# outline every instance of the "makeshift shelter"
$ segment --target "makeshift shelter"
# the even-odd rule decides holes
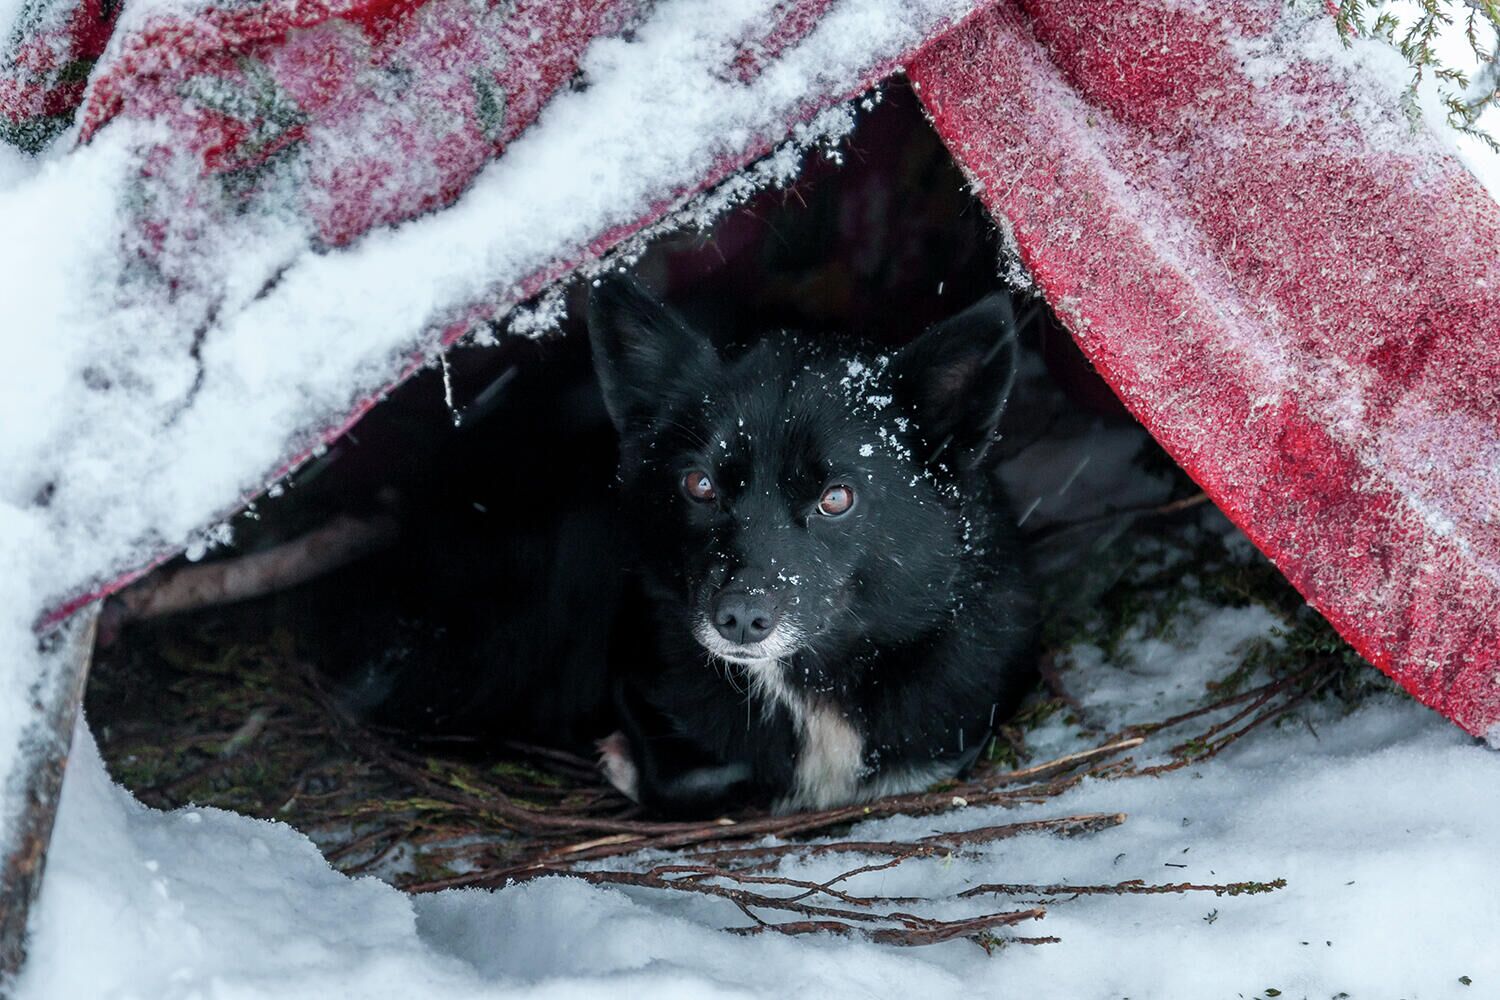
[[[389,389],[446,347],[574,273],[598,268],[656,227],[683,225],[795,170],[800,150],[849,128],[842,102],[901,70],[1039,290],[1126,405],[1315,606],[1374,664],[1469,732],[1493,737],[1500,725],[1500,373],[1486,335],[1500,314],[1500,209],[1462,165],[1343,50],[1330,22],[1269,0],[1215,9],[1163,1],[926,2],[894,14],[878,2],[785,0],[754,19],[718,25],[711,4],[387,2],[329,3],[288,0],[181,11],[34,3],[7,44],[0,101],[11,137],[35,146],[73,114],[78,146],[57,169],[98,172],[116,228],[97,237],[113,268],[103,283],[73,288],[74,361],[86,391],[45,435],[14,445],[19,487],[5,498],[28,519],[7,543],[28,582],[26,624],[67,640],[35,656],[6,696],[28,692],[36,710],[6,731],[4,964],[17,967],[87,655],[86,611],[354,425]],[[171,481],[178,495],[112,508],[107,497],[143,480]]]

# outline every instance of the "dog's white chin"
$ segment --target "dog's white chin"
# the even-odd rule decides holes
[[[714,656],[727,662],[743,666],[757,666],[776,662],[778,657],[738,654],[709,650]]]
[[[790,657],[800,649],[799,639],[794,630],[786,628],[784,624],[778,627],[764,639],[756,643],[744,644],[732,643],[720,636],[708,621],[700,621],[694,628],[694,637],[704,649],[717,658],[742,666],[753,666]]]

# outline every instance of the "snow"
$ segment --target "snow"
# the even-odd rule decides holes
[[[336,874],[306,838],[287,827],[212,810],[153,812],[109,780],[86,729],[76,739],[20,997],[39,999],[86,997],[582,996],[967,995],[1194,997],[1243,994],[1472,996],[1499,981],[1500,866],[1494,865],[1500,759],[1428,711],[1391,694],[1344,718],[1325,708],[1306,727],[1269,731],[1209,763],[1145,781],[1088,783],[1047,805],[865,823],[859,837],[923,836],[932,830],[1089,810],[1128,811],[1128,824],[1081,840],[1023,837],[976,854],[864,877],[855,887],[942,897],[980,881],[1287,878],[1285,891],[1251,898],[1086,899],[1056,906],[1042,929],[1063,943],[987,955],[963,942],[908,953],[838,938],[738,938],[718,931],[741,918],[706,901],[646,896],[552,879],[496,892],[462,891],[411,900],[380,882]],[[344,252],[313,253],[299,220],[269,215],[181,247],[204,284],[168,301],[133,273],[126,212],[150,130],[118,123],[78,152],[37,162],[0,147],[0,349],[0,761],[13,774],[30,702],[49,685],[57,654],[39,651],[32,625],[48,607],[94,582],[194,540],[367,392],[384,384],[454,311],[570,254],[599,231],[632,219],[787,117],[806,94],[839,87],[968,7],[960,0],[898,5],[862,0],[839,3],[809,39],[750,86],[727,86],[710,57],[771,7],[769,0],[663,3],[633,41],[597,44],[584,62],[592,87],[567,93],[451,209],[372,236]],[[1195,693],[1241,642],[1269,627],[1253,612],[1203,608],[1203,620],[1181,645],[1142,640],[1130,666],[1080,648],[1071,679],[1101,713],[1141,721]],[[1078,736],[1058,729],[1038,738],[1062,749]],[[788,867],[791,873],[828,874],[821,862]],[[0,0],[0,24],[9,24],[18,4]],[[0,814],[16,808],[13,782]]]
[[[35,170],[36,161],[16,148],[0,143],[0,190],[15,184]]]

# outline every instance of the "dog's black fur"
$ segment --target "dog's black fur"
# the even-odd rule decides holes
[[[611,651],[624,737],[605,742],[605,765],[613,780],[657,813],[699,815],[760,800],[782,809],[828,806],[921,787],[969,767],[997,724],[1009,716],[1032,680],[1036,614],[1011,516],[985,458],[1015,373],[1015,331],[1007,299],[994,295],[891,355],[860,354],[789,334],[771,336],[733,356],[721,357],[707,340],[630,279],[610,278],[597,284],[590,303],[590,337],[606,406],[620,433],[619,483],[625,524],[641,586],[617,619]]]

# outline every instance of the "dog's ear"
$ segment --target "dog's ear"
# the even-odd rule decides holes
[[[957,315],[934,326],[898,352],[892,364],[895,391],[914,415],[930,450],[925,457],[928,462],[947,461],[968,472],[982,464],[1014,385],[1018,358],[1016,324],[1008,295],[996,292]]]
[[[594,363],[610,418],[621,429],[660,410],[666,402],[717,365],[717,358],[707,338],[695,331],[632,277],[612,274],[596,281],[589,299],[588,324]]]

